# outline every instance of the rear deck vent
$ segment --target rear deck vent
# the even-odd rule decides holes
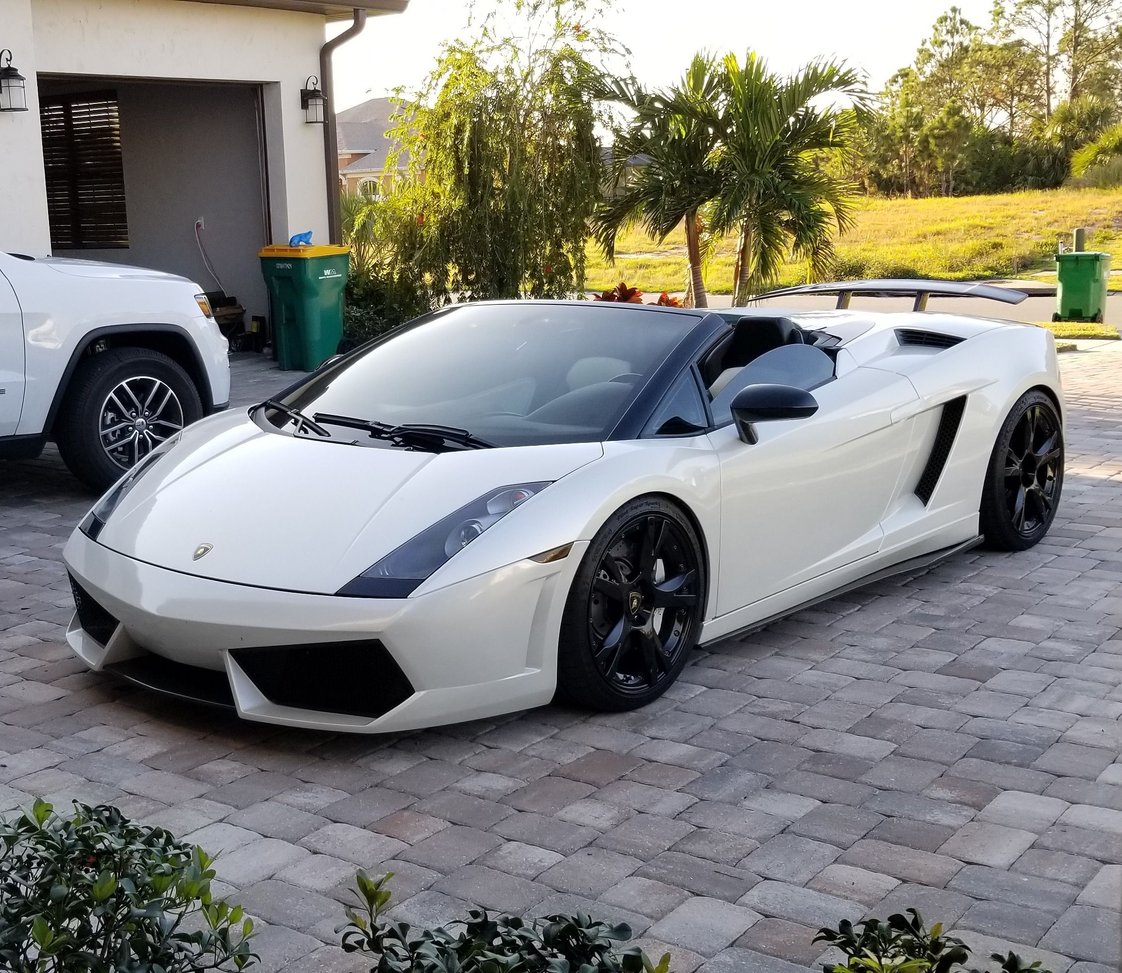
[[[961,343],[964,339],[957,336],[914,329],[896,329],[895,333],[900,346],[920,346],[946,349]]]
[[[944,404],[940,418],[935,440],[927,462],[914,492],[924,505],[928,504],[945,466],[958,431],[964,410],[966,397],[959,397]]]

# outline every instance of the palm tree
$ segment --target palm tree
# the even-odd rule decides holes
[[[700,211],[716,194],[715,152],[718,147],[716,129],[708,123],[718,95],[720,79],[713,59],[701,54],[695,56],[682,80],[677,85],[657,93],[648,93],[635,82],[606,79],[600,97],[619,103],[634,114],[627,129],[617,134],[610,161],[610,194],[594,215],[593,232],[609,260],[614,259],[618,232],[637,222],[660,243],[680,224],[684,224],[690,275],[689,289],[694,307],[708,306],[702,272],[706,233]]]
[[[789,78],[774,75],[760,56],[750,52],[742,65],[735,56],[728,55],[719,66],[719,150],[715,164],[719,188],[712,207],[713,233],[739,232],[734,274],[734,304],[741,304],[776,280],[789,252],[808,261],[815,277],[827,272],[834,259],[833,231],[845,231],[852,221],[850,200],[856,188],[846,179],[831,175],[819,164],[822,152],[851,152],[871,99],[858,72],[835,61],[814,61]]]
[[[1109,159],[1122,156],[1122,124],[1117,124],[1103,130],[1096,139],[1076,151],[1072,157],[1072,171],[1075,176],[1082,177],[1094,166],[1106,163]]]

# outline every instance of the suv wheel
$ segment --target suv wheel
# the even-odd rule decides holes
[[[141,348],[116,348],[84,360],[74,372],[53,431],[62,456],[72,473],[94,490],[103,491],[161,443],[203,416],[199,393],[183,368],[163,353]]]

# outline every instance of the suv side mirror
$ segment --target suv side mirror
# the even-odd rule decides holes
[[[742,389],[734,398],[731,404],[731,412],[741,440],[748,444],[754,444],[759,440],[753,423],[770,420],[808,418],[817,412],[818,405],[814,397],[806,390],[792,386],[772,384],[754,384]]]

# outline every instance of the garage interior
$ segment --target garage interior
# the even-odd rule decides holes
[[[245,320],[268,315],[269,307],[257,253],[268,242],[270,219],[262,85],[231,83],[149,82],[107,77],[53,75],[39,78],[39,89],[53,254],[146,267],[189,277],[208,292],[223,291],[245,309]]]

